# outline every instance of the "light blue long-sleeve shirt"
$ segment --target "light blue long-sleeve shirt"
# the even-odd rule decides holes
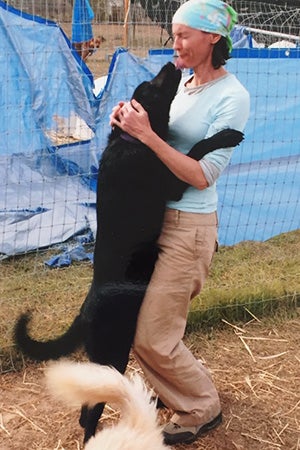
[[[178,92],[171,106],[170,114],[168,144],[186,155],[195,143],[224,129],[230,128],[243,131],[249,116],[250,100],[248,92],[233,74],[228,73],[222,77],[197,88],[186,88],[184,84],[188,78],[184,77],[181,82]],[[188,188],[179,202],[168,202],[167,207],[184,211],[200,213],[210,213],[216,211],[218,199],[215,180],[209,187],[203,190],[199,190],[193,187]],[[209,167],[213,169],[213,180],[219,176],[228,164],[234,148],[217,149],[203,157],[202,167],[205,173]]]

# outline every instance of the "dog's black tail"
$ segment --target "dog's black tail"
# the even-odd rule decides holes
[[[85,327],[80,315],[76,317],[68,330],[61,336],[55,339],[47,341],[36,341],[29,336],[28,329],[28,324],[30,320],[30,313],[28,312],[20,316],[14,328],[14,342],[21,351],[32,359],[39,361],[46,361],[52,359],[57,359],[63,356],[66,356],[73,352],[83,344],[85,333]]]

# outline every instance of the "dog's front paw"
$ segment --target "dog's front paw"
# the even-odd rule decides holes
[[[226,129],[217,133],[212,137],[220,142],[220,148],[234,147],[238,145],[244,138],[244,134],[241,132],[237,130],[231,129]]]
[[[229,128],[221,131],[215,135],[217,138],[217,135],[220,140],[222,148],[229,147],[234,147],[239,144],[241,143],[244,138],[244,134],[240,131],[236,130],[231,130],[233,129]]]

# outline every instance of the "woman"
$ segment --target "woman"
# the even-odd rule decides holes
[[[173,17],[172,26],[174,42],[173,47],[177,54],[177,65],[181,68],[192,68],[194,73],[188,78],[183,79],[171,107],[168,142],[164,142],[151,129],[147,114],[138,102],[121,103],[112,110],[111,125],[118,126],[151,148],[176,176],[190,185],[180,201],[168,203],[161,235],[158,241],[160,253],[140,311],[134,345],[134,353],[146,376],[165,405],[175,412],[163,431],[166,444],[190,443],[222,422],[221,406],[218,394],[208,370],[195,358],[182,341],[185,329],[190,300],[200,292],[207,276],[213,255],[217,247],[217,201],[216,180],[229,162],[233,149],[221,149],[208,154],[199,163],[185,155],[195,143],[225,128],[231,128],[243,131],[249,115],[249,94],[234,75],[226,71],[224,66],[231,50],[230,32],[237,20],[237,15],[231,7],[219,0],[189,0],[178,9]]]

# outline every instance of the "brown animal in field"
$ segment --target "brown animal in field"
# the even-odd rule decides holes
[[[86,61],[88,57],[89,57],[95,53],[100,47],[102,43],[106,41],[106,39],[101,35],[100,35],[95,38],[93,38],[88,41],[78,43],[74,43],[73,46],[83,61]]]

